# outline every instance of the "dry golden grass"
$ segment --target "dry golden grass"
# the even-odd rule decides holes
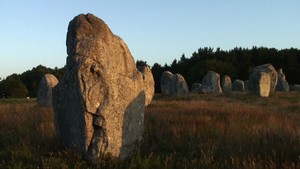
[[[275,93],[269,98],[260,98],[249,94],[199,95],[193,95],[181,98],[170,98],[158,97],[147,107],[145,115],[145,127],[144,140],[141,147],[141,152],[131,159],[123,161],[104,159],[100,166],[89,165],[80,155],[63,148],[56,136],[53,120],[53,111],[49,108],[40,107],[34,102],[0,103],[0,168],[129,168],[295,168],[300,168],[300,93],[291,92],[289,93]]]

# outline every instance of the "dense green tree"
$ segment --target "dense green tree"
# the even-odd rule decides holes
[[[0,82],[0,89],[1,97],[10,98],[24,98],[27,96],[28,92],[27,88],[26,87],[19,78],[20,77],[16,74],[12,74],[5,79]]]
[[[21,74],[20,77],[21,80],[25,85],[29,92],[29,96],[32,97],[36,97],[37,92],[39,84],[39,82],[44,75],[52,72],[52,69],[46,67],[42,65],[37,65],[39,66],[35,67],[31,70],[29,70]]]
[[[156,85],[160,85],[160,77],[163,71],[168,70],[174,73],[178,73],[182,74],[185,78],[189,86],[195,82],[201,82],[206,73],[210,70],[215,71],[221,75],[221,76],[228,75],[233,79],[247,80],[252,71],[253,67],[268,63],[271,63],[276,69],[283,68],[283,70],[289,83],[292,84],[300,84],[300,79],[298,76],[300,73],[300,50],[293,48],[289,49],[279,50],[272,48],[259,47],[253,46],[252,49],[237,47],[233,49],[228,51],[224,51],[219,48],[215,49],[206,47],[204,48],[199,48],[197,52],[194,52],[190,58],[186,58],[184,54],[179,60],[175,59],[170,65],[166,64],[162,66],[157,63],[152,67],[153,76],[156,81]],[[156,86],[156,92],[160,92],[160,88]]]
[[[149,66],[146,61],[138,60],[136,62],[136,67],[145,66]]]
[[[178,73],[183,74],[190,88],[193,82],[201,82],[206,73],[210,70],[215,71],[221,75],[221,76],[228,75],[233,79],[247,80],[254,67],[262,64],[271,63],[276,69],[283,68],[287,81],[291,84],[300,84],[300,80],[299,76],[300,72],[300,50],[294,48],[279,50],[272,48],[258,47],[254,46],[250,49],[237,47],[228,51],[221,50],[220,48],[215,49],[206,47],[204,48],[200,48],[188,58],[184,54],[178,59],[174,59],[171,64],[165,64],[162,66],[156,62],[152,67],[152,72],[155,82],[155,93],[161,93],[160,84],[160,77],[164,71],[171,71],[173,74]],[[38,88],[39,82],[43,75],[50,72],[60,80],[63,76],[66,68],[56,68],[53,69],[40,65],[30,70],[26,71],[20,75],[14,74],[6,80],[7,79],[0,79],[0,91],[12,97],[23,97],[25,92],[24,88],[19,86],[26,85],[29,97],[35,97]],[[10,94],[14,88],[8,89],[7,82],[10,84],[15,82],[21,91],[17,91],[14,93],[24,93],[20,95]],[[137,60],[136,66],[141,66],[148,65],[146,61]]]

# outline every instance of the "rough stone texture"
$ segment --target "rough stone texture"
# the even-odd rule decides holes
[[[127,158],[139,149],[139,144],[142,138],[144,127],[144,112],[147,90],[148,90],[146,85],[148,77],[145,78],[149,72],[143,74],[137,70],[134,60],[127,46],[121,38],[113,34],[106,24],[100,19],[91,14],[84,15],[82,14],[75,17],[69,24],[67,36],[67,51],[68,55],[67,60],[66,71],[64,77],[54,89],[53,101],[55,122],[56,131],[64,146],[71,147],[80,152],[92,162],[96,164],[100,156],[106,154],[123,159]]]
[[[234,80],[234,82],[232,84],[232,90],[235,91],[241,91],[241,92],[245,91],[245,88],[244,81],[238,79]]]
[[[201,87],[202,89],[201,85],[202,87],[201,83],[193,83],[192,86],[191,92],[194,93],[200,93],[201,91]]]
[[[228,75],[224,75],[226,76],[223,76],[222,81],[222,88],[223,92],[226,92],[227,93],[232,91],[232,83],[231,79]]]
[[[273,93],[275,90],[277,83],[278,79],[277,72],[274,67],[270,64],[265,64],[260,66],[254,67],[253,72],[250,76],[251,86],[250,88],[253,89],[251,90],[255,89],[256,84],[253,82],[257,82],[257,79],[261,76],[261,72],[264,72],[269,74],[271,78],[270,87],[270,93]]]
[[[172,83],[173,74],[172,73],[168,71],[164,71],[162,75],[160,81],[161,79],[161,87],[162,95],[168,96],[171,95],[171,91]]]
[[[276,86],[276,90],[279,91],[283,91],[288,92],[289,90],[289,84],[286,80],[285,76],[282,69],[280,69],[277,71],[278,77],[278,81]]]
[[[171,86],[171,96],[183,96],[189,93],[188,85],[187,84],[183,76],[179,74],[175,74],[172,79]]]
[[[295,84],[293,87],[293,91],[297,91],[300,92],[300,84]]]
[[[209,92],[218,93],[222,93],[222,90],[220,84],[220,75],[217,73],[213,71],[209,71],[202,80],[202,92],[205,93]]]
[[[138,69],[143,75],[144,84],[146,97],[146,106],[150,104],[152,100],[155,93],[155,89],[154,87],[155,83],[154,78],[152,74],[152,72],[149,66],[141,66],[139,67],[138,68]]]
[[[43,76],[39,84],[39,87],[37,93],[37,101],[39,105],[48,106],[52,106],[52,89],[58,84],[58,80],[57,79],[54,75],[50,74],[47,74]]]
[[[256,80],[255,78],[255,82],[257,80],[255,87],[255,90],[258,96],[265,97],[269,97],[271,85],[270,86],[271,82],[271,75],[269,73],[261,72],[260,71],[259,77],[258,75]]]

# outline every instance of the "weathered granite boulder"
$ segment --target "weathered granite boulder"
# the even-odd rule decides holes
[[[150,104],[152,100],[155,93],[155,87],[154,89],[155,82],[153,77],[152,72],[149,66],[142,66],[138,67],[138,70],[143,74],[144,86],[146,97],[146,106]]]
[[[284,74],[282,69],[280,69],[277,71],[278,77],[278,81],[276,86],[276,90],[279,91],[284,91],[288,92],[289,90],[289,83],[286,81],[285,74]]]
[[[179,74],[175,74],[172,79],[171,84],[171,96],[183,96],[189,93],[188,85],[187,84],[183,76]]]
[[[232,91],[232,83],[231,79],[228,75],[224,75],[226,76],[223,76],[222,81],[222,89],[224,93],[226,92],[227,93]]]
[[[201,91],[201,87],[202,89],[201,85],[202,87],[201,83],[193,83],[192,85],[191,92],[194,93],[200,93]]]
[[[147,98],[146,94],[151,90],[151,86],[145,86],[148,78],[149,72],[143,74],[137,70],[134,60],[125,42],[119,37],[113,34],[107,25],[100,19],[91,14],[84,15],[82,14],[75,17],[69,24],[66,43],[68,56],[67,58],[66,71],[64,77],[54,89],[53,102],[54,109],[55,125],[58,136],[65,147],[71,147],[80,152],[92,162],[97,164],[99,157],[105,154],[109,154],[113,157],[124,159],[130,156],[139,149],[139,144],[142,138],[144,127],[144,110]]]
[[[234,80],[234,82],[232,84],[232,90],[234,91],[238,91],[242,92],[246,90],[245,89],[244,81],[238,79]]]
[[[162,75],[160,81],[161,79],[161,87],[162,95],[168,96],[171,95],[171,91],[172,83],[173,74],[172,73],[168,71],[164,71]]]
[[[222,93],[222,90],[220,84],[220,75],[217,73],[213,71],[209,71],[202,80],[202,90],[201,92],[205,93],[209,92],[218,93]]]
[[[52,106],[52,89],[58,84],[58,80],[57,79],[54,75],[50,74],[45,74],[40,81],[39,86],[37,93],[37,101],[39,105],[46,106]]]
[[[260,66],[254,67],[252,74],[250,76],[251,87],[250,87],[252,90],[256,88],[254,87],[258,85],[254,82],[258,82],[257,79],[259,79],[261,76],[261,72],[263,72],[269,74],[271,79],[270,84],[270,93],[273,93],[275,90],[277,83],[278,79],[277,72],[274,67],[270,64],[265,64]],[[266,76],[265,74],[264,77]]]

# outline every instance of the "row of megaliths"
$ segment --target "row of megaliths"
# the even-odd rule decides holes
[[[97,163],[103,155],[109,155],[116,158],[123,159],[129,157],[139,150],[139,145],[142,139],[144,127],[144,114],[145,106],[150,103],[154,95],[154,80],[149,66],[136,68],[135,62],[125,42],[119,37],[113,34],[109,28],[102,20],[91,14],[84,15],[82,14],[77,16],[69,23],[66,43],[67,47],[67,60],[65,73],[63,78],[56,84],[50,84],[48,79],[53,77],[49,75],[41,80],[41,85],[46,86],[44,90],[40,90],[41,96],[52,96],[53,100],[47,98],[39,104],[46,105],[53,105],[55,124],[57,134],[64,146],[73,148],[84,155],[91,163]]]
[[[191,93],[197,94],[202,93],[216,93],[214,94],[228,93],[233,91],[236,92],[250,92],[255,93],[259,96],[264,97],[269,97],[270,93],[274,93],[274,91],[282,91],[286,92],[290,90],[289,84],[286,80],[285,76],[282,69],[276,71],[274,67],[270,64],[265,64],[253,68],[253,70],[248,80],[244,81],[236,79],[232,82],[230,77],[226,75],[222,77],[222,82],[219,74],[213,71],[208,71],[206,75],[203,78],[201,83],[193,83],[191,89]],[[168,71],[164,71],[161,76],[160,83],[161,81],[161,87],[162,95],[169,96],[183,96],[188,94],[189,90],[186,82],[183,76],[179,74],[174,75]],[[294,85],[292,90],[297,90],[299,85]]]

